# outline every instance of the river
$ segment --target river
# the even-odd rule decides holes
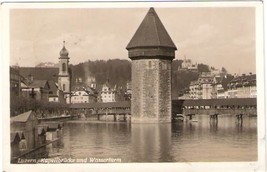
[[[63,130],[63,137],[56,143],[48,145],[44,150],[47,158],[70,158],[75,159],[88,158],[87,163],[90,158],[103,159],[109,158],[115,160],[110,162],[200,162],[243,161],[257,161],[257,117],[245,117],[242,124],[236,122],[235,116],[219,116],[218,123],[209,119],[207,115],[198,115],[194,122],[187,121],[185,122],[178,122],[170,124],[137,124],[109,122],[97,122],[80,120],[78,121],[69,121],[65,123]]]

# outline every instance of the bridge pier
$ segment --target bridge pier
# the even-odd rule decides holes
[[[242,124],[243,122],[243,114],[237,114],[236,117],[238,125],[239,123]]]
[[[117,121],[117,116],[118,115],[114,114],[114,121]]]
[[[218,122],[218,114],[216,113],[211,115],[210,116],[210,121],[214,121]]]
[[[129,122],[131,121],[131,115],[130,114],[126,114],[126,121]]]

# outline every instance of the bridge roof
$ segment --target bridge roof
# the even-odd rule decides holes
[[[72,104],[68,107],[75,109],[85,108],[89,109],[96,108],[130,108],[131,104],[131,102],[129,101],[122,101],[118,102],[103,102],[87,103],[78,103]]]
[[[203,99],[185,100],[173,100],[174,107],[175,106],[239,106],[253,106],[257,105],[257,99],[255,98],[230,98],[228,99]]]

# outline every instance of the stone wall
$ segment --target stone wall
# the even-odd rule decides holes
[[[162,122],[171,122],[171,60],[155,59],[141,59],[137,60],[132,60],[132,102],[131,106],[132,122],[141,122],[145,123]]]

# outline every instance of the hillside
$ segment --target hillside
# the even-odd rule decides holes
[[[125,90],[127,81],[131,81],[131,61],[127,60],[116,59],[108,60],[107,61],[103,60],[89,61],[75,65],[70,66],[72,72],[72,76],[71,80],[73,85],[79,77],[84,84],[91,78],[89,77],[94,77],[99,89],[105,82],[109,81],[110,85],[113,86],[117,85],[117,87],[121,87]],[[192,81],[197,79],[200,72],[207,71],[209,70],[209,66],[204,64],[198,64],[198,71],[181,71],[177,69],[181,67],[182,60],[174,60],[172,64],[172,93],[173,97],[177,97],[180,91],[187,87],[190,83]]]

